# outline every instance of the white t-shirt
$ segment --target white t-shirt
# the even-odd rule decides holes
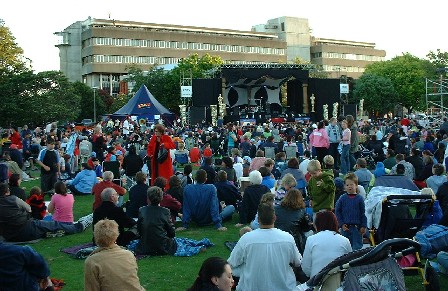
[[[304,160],[299,164],[299,168],[304,174],[305,176],[308,172],[307,168],[309,161],[310,163],[310,159],[306,159]]]
[[[294,290],[296,286],[296,279],[293,271],[290,265],[299,266],[301,262],[301,256],[296,246],[294,239],[291,234],[280,230],[276,228],[268,229],[257,229],[243,235],[238,242],[230,255],[228,261],[232,268],[233,274],[240,277],[236,290],[274,290],[278,291],[287,290]]]
[[[335,232],[326,230],[325,231],[321,231],[307,238],[302,263],[302,270],[307,276],[312,277],[318,273],[331,262],[336,258],[352,251],[350,241],[345,237]]]

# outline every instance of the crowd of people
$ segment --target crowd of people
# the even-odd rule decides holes
[[[98,247],[86,261],[85,289],[98,290],[127,283],[127,289],[143,290],[136,273],[137,265],[131,253],[116,246],[122,246],[142,255],[165,255],[188,256],[197,254],[212,244],[205,239],[199,242],[175,237],[177,232],[188,230],[193,223],[198,227],[212,225],[219,231],[227,231],[223,223],[231,221],[237,213],[241,236],[227,260],[215,257],[205,260],[197,278],[190,290],[230,290],[235,284],[237,290],[291,290],[305,278],[315,275],[332,260],[346,253],[362,248],[367,226],[364,201],[375,179],[385,175],[400,175],[420,188],[430,188],[439,202],[444,215],[440,223],[448,221],[448,184],[446,172],[448,135],[448,123],[446,119],[438,131],[422,127],[411,118],[371,121],[358,121],[350,115],[312,123],[267,124],[243,126],[232,124],[220,127],[206,125],[191,127],[165,127],[162,123],[143,127],[129,117],[122,122],[106,121],[89,130],[78,131],[74,127],[58,128],[56,123],[32,130],[27,127],[6,129],[2,136],[2,171],[7,168],[0,185],[0,234],[5,241],[18,242],[81,232],[93,224],[95,233],[92,240]],[[76,195],[93,195],[92,213],[74,222],[73,209]],[[37,165],[40,169],[40,187],[33,187],[27,195],[20,187],[21,181],[33,175]],[[41,288],[47,288],[48,266],[43,268],[41,274],[29,274],[24,268],[20,284],[26,284],[25,276],[35,276]],[[14,249],[0,242],[0,257],[5,257],[7,252],[31,252],[40,265],[46,263],[31,249]],[[123,272],[112,269],[111,254],[133,273],[124,279]],[[98,273],[109,274],[110,280],[98,282]],[[45,195],[50,195],[48,209],[44,203]],[[18,284],[5,281],[0,278],[0,284]],[[294,149],[293,155],[286,151],[286,147]],[[5,267],[0,262],[0,274]],[[176,220],[181,225],[175,229]]]

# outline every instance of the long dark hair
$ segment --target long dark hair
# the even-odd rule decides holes
[[[200,269],[197,277],[193,284],[187,291],[198,291],[203,290],[202,288],[208,285],[212,285],[211,279],[214,277],[221,277],[225,270],[225,266],[229,263],[227,261],[219,257],[210,257],[204,261]]]

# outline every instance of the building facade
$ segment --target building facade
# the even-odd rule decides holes
[[[155,65],[175,65],[181,59],[196,53],[200,56],[207,54],[220,56],[226,64],[255,64],[266,63],[277,64],[294,63],[298,58],[302,62],[318,65],[332,78],[350,77],[357,78],[362,74],[366,65],[373,62],[384,60],[385,51],[375,49],[375,43],[370,43],[316,38],[312,36],[308,19],[285,16],[269,20],[265,23],[253,26],[251,31],[242,31],[223,29],[146,23],[127,21],[96,19],[90,18],[74,23],[60,32],[55,33],[59,38],[58,44],[60,61],[60,70],[72,81],[80,81],[89,86],[109,91],[110,95],[115,96],[120,92],[120,83],[130,67],[134,66],[146,71]]]
[[[276,35],[262,32],[245,31],[157,24],[112,20],[94,19],[90,18],[86,20],[74,23],[62,31],[55,33],[59,38],[59,43],[56,45],[59,49],[61,71],[72,81],[80,81],[89,86],[108,90],[112,96],[119,93],[120,81],[127,73],[129,67],[134,66],[138,67],[145,71],[156,65],[177,64],[180,59],[196,53],[200,56],[207,54],[218,55],[227,63],[234,64],[286,63],[286,42]]]

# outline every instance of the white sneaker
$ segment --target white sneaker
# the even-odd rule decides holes
[[[91,226],[93,221],[93,213],[90,214],[82,217],[77,221],[77,223],[81,223],[83,226],[83,230],[84,230]]]

